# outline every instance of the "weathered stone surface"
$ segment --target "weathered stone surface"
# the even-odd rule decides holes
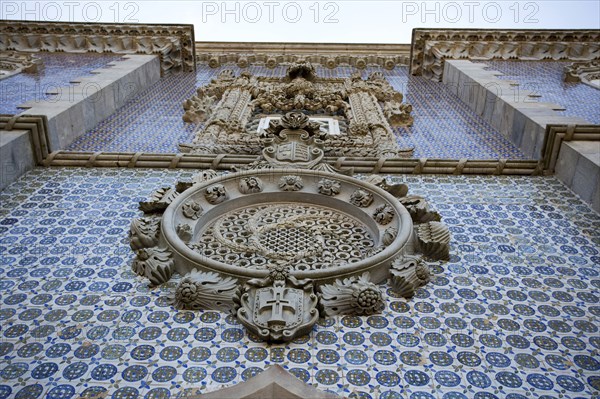
[[[15,51],[0,51],[0,80],[22,72],[27,73],[36,73],[42,71],[44,67],[42,60],[34,55]]]

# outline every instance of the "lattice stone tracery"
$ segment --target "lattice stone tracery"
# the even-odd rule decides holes
[[[347,263],[357,262],[377,252],[371,231],[359,221],[346,214],[332,209],[312,205],[278,204],[243,208],[224,214],[200,233],[197,242],[190,243],[190,247],[199,253],[212,259],[252,269],[264,270],[271,261],[283,260],[288,261],[295,270],[317,270]]]

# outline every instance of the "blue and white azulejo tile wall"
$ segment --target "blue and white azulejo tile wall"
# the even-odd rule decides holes
[[[400,298],[385,286],[387,308],[382,314],[368,317],[339,317],[323,320],[310,335],[287,345],[267,345],[248,335],[235,318],[223,313],[178,311],[169,304],[175,283],[150,291],[146,282],[129,271],[132,257],[126,236],[131,219],[139,214],[137,202],[147,197],[154,188],[172,184],[184,172],[164,170],[50,168],[33,170],[0,194],[0,398],[33,399],[37,398],[68,399],[99,397],[120,398],[178,398],[240,382],[276,363],[310,384],[350,397],[374,398],[449,399],[593,398],[600,393],[600,217],[553,177],[395,176],[391,180],[407,182],[412,193],[428,197],[453,232],[450,263],[431,263],[434,278],[409,301]]]

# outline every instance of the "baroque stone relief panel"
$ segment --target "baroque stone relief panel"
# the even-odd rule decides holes
[[[196,70],[193,25],[126,24],[80,23],[17,21],[4,20],[0,22],[0,51],[14,50],[25,52],[35,52],[42,51],[74,53],[89,52],[129,54],[156,54],[160,56],[162,72],[182,71],[187,72]]]
[[[495,59],[540,60],[546,59],[557,60],[576,60],[581,61],[596,60],[600,58],[600,35],[597,30],[496,30],[474,29],[413,29],[410,66],[410,74],[423,76],[429,79],[441,81],[444,67],[444,59],[456,59],[489,60]]]
[[[400,157],[411,157],[412,149],[400,149],[391,127],[412,125],[411,106],[403,102],[403,95],[392,88],[381,73],[373,73],[365,80],[357,73],[348,78],[317,78],[313,65],[300,62],[289,67],[286,76],[282,78],[257,77],[243,71],[238,77],[230,70],[225,70],[208,85],[198,89],[196,95],[184,102],[184,121],[203,124],[198,130],[192,143],[180,145],[180,151],[195,153],[217,153],[260,154],[268,141],[273,139],[267,129],[260,130],[260,121],[266,117],[276,115],[280,116],[291,111],[301,111],[314,118],[311,123],[323,118],[335,119],[340,127],[340,134],[320,134],[317,140],[328,138],[322,149],[325,156]],[[274,120],[270,124],[277,128],[278,122]]]

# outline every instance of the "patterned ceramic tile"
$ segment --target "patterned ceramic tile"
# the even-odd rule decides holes
[[[274,364],[280,364],[301,379],[324,389],[357,398],[457,399],[592,398],[600,393],[600,217],[553,177],[405,176],[392,179],[408,183],[413,193],[426,196],[440,212],[453,233],[451,262],[431,264],[435,278],[410,301],[399,298],[385,286],[387,308],[382,314],[368,317],[339,317],[322,320],[310,335],[286,345],[267,345],[250,336],[231,315],[210,311],[175,311],[169,301],[175,283],[153,290],[129,270],[132,257],[127,238],[129,222],[138,214],[137,202],[148,196],[153,188],[172,184],[177,176],[188,172],[162,170],[55,168],[34,170],[0,194],[0,398],[34,399],[39,398],[65,399],[88,398],[96,394],[113,398],[174,398],[239,382]]]
[[[540,97],[532,100],[543,102],[555,103],[564,107],[566,111],[557,111],[559,115],[576,116],[583,118],[594,124],[600,124],[600,90],[581,83],[570,83],[564,82],[564,67],[572,63],[570,62],[546,61],[483,61],[492,69],[504,73],[500,78],[514,80],[520,83],[519,89],[535,91]]]
[[[53,96],[47,95],[46,91],[70,85],[72,79],[88,75],[90,71],[98,69],[113,61],[117,60],[122,57],[118,55],[89,53],[81,54],[72,54],[39,52],[35,54],[43,60],[44,68],[39,74],[20,73],[0,81],[0,114],[17,114],[24,111],[17,106],[29,101],[52,101]]]
[[[415,122],[412,128],[396,129],[399,144],[403,147],[415,147],[415,157],[493,159],[501,158],[523,159],[523,155],[516,147],[470,110],[467,106],[445,88],[443,84],[429,81],[420,77],[409,76],[406,67],[399,67],[391,71],[378,68],[370,68],[362,73],[366,77],[371,71],[381,71],[395,88],[405,94],[407,101],[413,104]],[[81,151],[112,151],[177,152],[177,143],[191,142],[196,125],[186,124],[182,121],[183,110],[181,103],[194,94],[195,88],[207,83],[223,69],[232,67],[238,74],[241,70],[235,66],[227,66],[216,69],[200,66],[197,74],[169,75],[93,129],[72,144],[68,150]],[[317,75],[327,77],[346,77],[356,70],[348,66],[334,69],[317,68]],[[284,76],[286,67],[279,67],[271,70],[265,67],[254,66],[247,69],[252,73],[263,76]]]

